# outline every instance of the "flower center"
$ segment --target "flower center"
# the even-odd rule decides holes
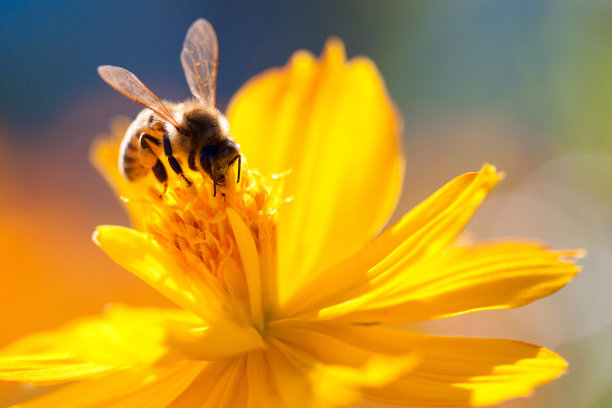
[[[200,281],[223,299],[218,300],[234,318],[254,322],[256,327],[261,329],[271,302],[266,296],[275,272],[276,228],[276,209],[279,201],[267,186],[263,176],[256,172],[248,170],[243,163],[240,183],[230,182],[230,175],[224,188],[217,187],[217,195],[213,196],[213,182],[198,175],[192,178],[194,182],[191,187],[178,180],[172,181],[163,195],[152,194],[146,210],[142,229],[172,255],[180,268],[191,280]],[[228,214],[230,210],[234,215],[233,223]],[[258,306],[253,305],[258,292]],[[236,224],[241,222],[244,227],[237,228]],[[252,288],[255,283],[261,287]]]

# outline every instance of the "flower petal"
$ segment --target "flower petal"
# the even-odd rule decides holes
[[[0,358],[0,380],[4,381],[26,383],[41,385],[49,385],[78,380],[106,373],[111,371],[117,367],[90,363],[83,363],[62,356],[44,355],[39,355],[35,356],[24,356]]]
[[[232,131],[250,165],[267,176],[292,170],[285,178],[284,193],[293,200],[279,211],[279,272],[281,302],[315,271],[321,271],[356,251],[377,233],[389,216],[395,204],[401,184],[402,162],[399,140],[400,120],[389,98],[381,78],[373,63],[364,57],[345,62],[344,48],[340,40],[329,40],[319,61],[307,52],[297,52],[285,68],[267,71],[249,82],[237,93],[227,112]]]
[[[247,408],[256,408],[268,406],[273,407],[278,406],[282,406],[279,401],[278,392],[275,388],[273,381],[271,377],[270,366],[268,362],[266,353],[262,350],[247,353],[246,370],[245,376],[248,389],[248,393]]]
[[[147,182],[130,182],[119,172],[119,151],[120,143],[125,133],[131,122],[131,119],[124,117],[120,117],[113,120],[111,124],[111,134],[97,139],[92,146],[90,154],[90,160],[121,200],[127,210],[134,227],[138,228],[144,215],[143,211],[143,207],[139,201],[149,199],[150,186],[157,184],[151,173],[146,178]]]
[[[216,320],[218,316],[210,313],[220,310],[221,306],[217,304],[212,304],[216,297],[212,296],[205,297],[194,284],[176,264],[174,260],[154,241],[144,234],[128,228],[115,226],[99,226],[94,234],[94,242],[104,250],[114,261],[146,282],[178,305],[197,314],[208,322]]]
[[[134,407],[165,408],[182,393],[202,370],[207,363],[203,362],[183,362],[167,367],[152,367],[133,369],[116,372],[100,379],[82,381],[38,398],[20,404],[12,408],[46,408],[51,407],[74,408],[129,408]]]
[[[311,381],[313,385],[313,391],[318,400],[331,407],[354,405],[358,402],[364,390],[370,387],[382,387],[396,380],[407,368],[412,366],[413,359],[402,359],[378,356],[369,360],[364,366],[357,368],[345,366],[317,364],[311,374]]]
[[[561,357],[549,350],[528,344],[506,340],[478,339],[456,339],[451,342],[442,342],[428,350],[430,358],[418,369],[386,387],[364,391],[364,396],[375,400],[407,405],[472,406],[482,406],[495,404],[511,398],[530,395],[534,388],[555,379],[565,371],[567,366]],[[458,354],[464,358],[455,358]]]
[[[468,173],[454,179],[408,213],[401,220],[355,254],[315,277],[285,305],[282,317],[289,317],[306,313],[315,313],[327,306],[339,304],[335,309],[326,310],[327,316],[349,312],[360,305],[356,302],[346,302],[367,293],[371,295],[378,294],[372,291],[397,276],[399,266],[410,265],[418,261],[436,256],[444,250],[466,224],[482,202],[491,188],[496,184],[500,177],[493,166],[485,164],[479,173]]]
[[[169,321],[190,319],[190,315],[180,310],[156,309],[134,309],[119,305],[113,305],[103,316],[78,320],[58,330],[34,334],[18,340],[1,351],[0,364],[0,379],[14,381],[41,384],[47,384],[72,381],[118,369],[134,366],[150,365],[166,353],[164,325]]]
[[[291,347],[294,352],[298,351],[312,357],[318,362],[329,365],[338,365],[356,367],[360,367],[364,366],[371,360],[387,355],[387,353],[381,355],[364,348],[357,347],[350,342],[338,339],[334,334],[336,330],[332,330],[330,335],[327,329],[329,325],[323,324],[315,324],[302,327],[295,327],[287,326],[272,323],[268,330],[269,334],[275,338],[281,341],[286,345]],[[400,356],[397,360],[407,364],[403,364],[405,371],[409,370],[417,360],[408,350],[405,356]],[[339,323],[340,326],[344,327],[344,323]]]
[[[480,406],[498,403],[506,399],[530,394],[535,387],[555,379],[566,370],[567,365],[563,359],[552,351],[533,345],[517,341],[497,339],[461,338],[430,336],[377,326],[367,326],[327,324],[323,330],[355,346],[381,353],[402,354],[408,350],[421,352],[423,361],[417,368],[405,374],[398,380],[388,385],[376,388],[372,387],[363,391],[364,397],[395,404],[437,406]]]
[[[354,302],[363,303],[358,309],[341,317],[353,321],[377,321],[391,323],[437,319],[480,310],[517,308],[558,291],[579,272],[579,267],[567,259],[582,255],[580,251],[554,251],[537,242],[515,241],[494,241],[465,246],[452,249],[429,262],[402,269],[393,280],[389,280],[376,292],[378,296],[368,294]],[[320,313],[323,318],[331,308]]]
[[[113,259],[122,266],[132,272],[180,306],[192,312],[204,320],[188,337],[180,334],[174,339],[187,350],[198,348],[205,351],[197,357],[211,360],[262,347],[263,343],[259,334],[248,322],[238,322],[230,316],[232,311],[217,293],[211,291],[204,285],[196,285],[197,281],[188,277],[165,252],[157,243],[144,234],[128,228],[108,226],[102,226],[97,228],[94,240]]]
[[[168,408],[187,408],[196,407],[209,408],[244,407],[246,400],[246,390],[241,388],[246,385],[240,380],[245,376],[246,364],[246,360],[243,356],[231,359],[227,359],[209,363],[192,383]]]
[[[323,331],[311,330],[304,328],[275,326],[269,329],[270,335],[282,343],[275,346],[289,358],[301,365],[310,381],[313,396],[318,403],[313,406],[344,406],[355,403],[360,395],[360,390],[365,387],[382,386],[396,380],[399,376],[415,367],[419,362],[418,356],[408,351],[403,355],[385,355],[360,348],[328,335]]]
[[[169,330],[168,339],[168,345],[176,352],[180,352],[185,356],[193,360],[202,360],[213,361],[228,358],[249,351],[263,348],[264,344],[260,334],[256,329],[251,326],[238,323],[230,320],[216,322],[213,326],[203,327],[193,327],[186,329],[185,325],[176,325],[173,330]]]
[[[261,406],[274,406],[292,408],[306,408],[318,406],[314,398],[309,382],[305,380],[308,374],[308,368],[305,367],[288,353],[287,347],[271,338],[265,354],[266,366],[262,367],[268,370],[265,374],[271,383],[271,392],[266,403]]]
[[[412,368],[416,360],[411,356],[383,356],[370,353],[371,357],[366,360],[364,364],[359,365],[353,360],[350,365],[340,364],[330,364],[332,361],[319,361],[316,355],[287,345],[273,338],[270,342],[272,346],[267,350],[270,356],[269,360],[278,389],[284,402],[282,406],[309,407],[334,407],[351,405],[357,403],[364,387],[379,386],[387,384],[395,380],[404,372]],[[288,405],[287,401],[297,401]],[[330,357],[332,353],[328,353],[326,357]]]
[[[226,211],[232,228],[240,254],[243,269],[246,279],[248,290],[251,313],[257,326],[262,330],[264,325],[263,320],[264,318],[262,310],[262,286],[259,259],[257,248],[250,230],[235,210],[229,207]]]

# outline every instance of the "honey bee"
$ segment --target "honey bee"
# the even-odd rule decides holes
[[[167,188],[168,174],[162,159],[164,155],[170,169],[184,180],[189,185],[193,184],[183,170],[184,162],[193,171],[208,175],[213,183],[213,196],[216,196],[217,186],[225,186],[227,173],[234,162],[238,161],[237,183],[240,179],[241,156],[238,145],[230,135],[228,121],[215,107],[218,52],[217,37],[211,24],[206,19],[198,19],[188,30],[180,57],[188,85],[194,98],[181,103],[173,103],[161,100],[142,83],[135,75],[123,68],[107,65],[98,67],[98,72],[102,79],[121,94],[145,107],[128,128],[120,147],[119,168],[124,177],[130,181],[138,180],[152,170],[157,180]]]

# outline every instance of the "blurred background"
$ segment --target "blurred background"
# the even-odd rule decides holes
[[[612,407],[612,17],[612,4],[608,1],[481,0],[388,2],[309,0],[286,2],[262,1],[60,1],[0,1],[0,347],[27,333],[54,328],[71,318],[99,313],[109,301],[142,305],[170,305],[160,295],[109,260],[89,239],[97,224],[129,224],[116,198],[87,160],[92,139],[108,131],[111,118],[118,114],[134,116],[140,107],[112,91],[96,74],[98,64],[116,64],[134,72],[157,94],[173,101],[189,96],[178,56],[187,27],[198,17],[210,19],[218,33],[220,53],[217,101],[222,110],[242,83],[267,67],[283,65],[295,49],[306,48],[318,54],[329,35],[344,39],[349,57],[364,54],[374,59],[405,119],[404,142],[407,164],[404,190],[395,219],[452,178],[490,161],[506,173],[506,180],[494,191],[468,229],[470,239],[516,236],[540,238],[559,248],[587,248],[582,274],[556,295],[517,310],[477,313],[422,325],[424,330],[442,334],[512,338],[540,344],[561,353],[570,363],[570,371],[561,379],[537,391],[532,398],[514,400],[500,406],[505,408],[532,407]],[[0,383],[0,407],[37,395],[37,389]]]

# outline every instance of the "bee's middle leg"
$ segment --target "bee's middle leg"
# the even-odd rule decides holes
[[[164,133],[163,138],[163,142],[164,154],[167,156],[169,165],[176,174],[181,176],[186,183],[190,186],[192,185],[192,182],[186,177],[180,164],[177,159],[173,156],[173,152],[171,144],[168,135]]]
[[[158,158],[155,164],[152,168],[152,170],[155,176],[159,182],[163,184],[164,188],[164,193],[167,188],[168,182],[168,175],[166,170],[163,164],[159,158]]]

